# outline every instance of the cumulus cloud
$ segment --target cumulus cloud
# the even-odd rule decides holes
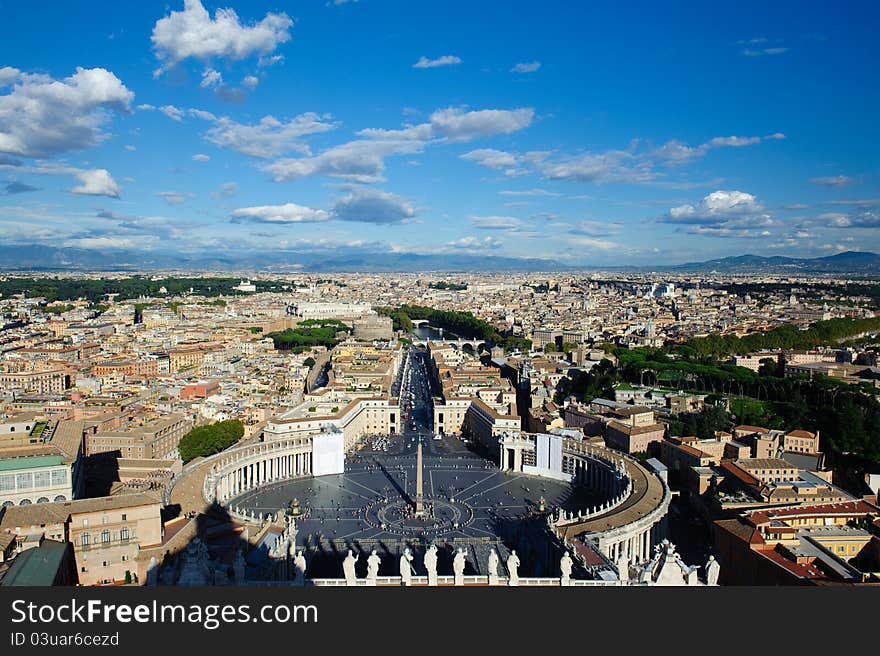
[[[239,123],[227,117],[216,117],[210,113],[200,112],[199,116],[215,123],[204,135],[207,140],[222,148],[228,148],[253,157],[268,158],[290,152],[308,152],[307,146],[301,141],[302,137],[335,129],[338,125],[331,121],[329,115],[320,116],[311,112],[305,113],[286,121],[280,120],[270,115],[263,117],[257,124],[247,124]]]
[[[462,238],[448,242],[445,246],[450,250],[472,252],[482,252],[499,248],[503,245],[502,241],[494,237],[489,236],[482,238],[471,236],[467,236]]]
[[[440,67],[444,66],[455,65],[462,63],[462,59],[453,55],[447,55],[432,59],[423,56],[411,67],[420,69]]]
[[[0,87],[9,85],[18,79],[22,72],[19,69],[7,66],[0,67]]]
[[[108,109],[129,113],[134,94],[112,73],[102,68],[85,69],[78,67],[73,75],[62,80],[56,80],[46,75],[20,74],[10,94],[0,95],[0,153],[33,157],[47,157],[96,145],[108,136],[101,130],[109,119]]]
[[[487,110],[467,111],[461,108],[447,108],[432,112],[428,122],[396,129],[369,128],[356,133],[361,138],[332,147],[314,156],[281,159],[263,167],[278,182],[316,175],[335,177],[362,183],[384,181],[385,160],[388,156],[420,153],[428,144],[444,142],[458,142],[516,131],[530,124],[535,111],[530,108],[510,110]]]
[[[534,116],[534,110],[530,108],[520,108],[512,110],[491,109],[468,111],[463,108],[448,107],[434,111],[430,116],[428,122],[415,125],[408,125],[401,129],[387,129],[369,128],[357,132],[359,136],[375,140],[423,140],[442,139],[455,142],[468,141],[473,139],[516,132],[529,126]]]
[[[424,143],[414,140],[356,140],[330,148],[316,156],[280,159],[261,168],[271,174],[274,181],[279,182],[292,180],[315,175],[334,177],[364,183],[384,181],[385,158],[392,155],[417,153],[422,151]]]
[[[247,75],[242,79],[241,84],[243,86],[250,89],[253,89],[257,87],[259,83],[259,78],[253,75]]]
[[[326,221],[331,218],[329,213],[325,211],[291,203],[280,205],[270,205],[239,208],[230,213],[234,221],[250,221],[262,223],[277,223],[275,224],[318,222]]]
[[[281,44],[291,40],[290,32],[293,22],[285,13],[267,13],[263,19],[250,25],[243,25],[233,8],[218,8],[212,17],[199,0],[184,0],[184,10],[172,12],[155,23],[151,38],[155,53],[161,64],[158,74],[187,58],[194,58],[205,62],[213,58],[243,59],[253,55],[268,56]]]
[[[197,153],[199,154],[193,154],[192,159],[193,161],[202,162],[206,162],[210,160],[210,156],[206,154]]]
[[[530,62],[518,63],[511,68],[509,72],[520,73],[530,73],[535,72],[540,69],[541,65],[541,61],[534,61]]]
[[[379,190],[361,188],[357,188],[334,204],[332,211],[332,215],[334,219],[345,221],[384,224],[405,223],[411,221],[415,216],[415,210],[407,200],[400,196]]]
[[[853,178],[845,175],[836,175],[838,176],[819,177],[813,178],[809,181],[816,185],[826,187],[841,187],[849,185],[853,182]]]
[[[119,197],[121,192],[121,188],[106,169],[96,169],[92,170],[84,170],[74,173],[81,183],[70,190],[73,194],[83,195],[88,195],[107,196],[115,198]]]
[[[706,234],[725,237],[751,237],[770,234],[766,229],[776,225],[776,221],[764,209],[754,195],[740,191],[718,190],[707,195],[696,204],[687,204],[671,208],[668,214],[662,218],[660,222],[691,226],[689,232],[696,234]]]
[[[528,127],[531,123],[534,116],[534,110],[530,108],[521,108],[513,110],[503,110],[491,109],[470,111],[452,107],[435,111],[429,118],[433,136],[445,137],[452,141],[465,141],[480,137],[485,137],[500,134],[509,134]]]

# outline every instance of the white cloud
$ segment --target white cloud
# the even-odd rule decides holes
[[[732,216],[740,216],[746,214],[753,214],[763,210],[754,195],[739,191],[727,191],[719,190],[706,195],[697,205],[684,205],[672,208],[669,213],[670,222],[677,222],[684,223],[710,221],[722,221]]]
[[[747,48],[742,50],[741,53],[746,56],[753,57],[758,57],[768,55],[777,55],[786,53],[789,49],[786,47],[770,47],[766,48]]]
[[[741,137],[737,136],[717,137],[697,146],[690,146],[677,140],[671,140],[656,148],[639,148],[639,142],[633,141],[626,150],[610,150],[599,153],[563,154],[559,155],[546,151],[533,151],[522,154],[491,149],[480,149],[464,154],[462,158],[496,170],[503,170],[509,176],[537,173],[547,179],[597,183],[651,183],[662,175],[658,167],[673,167],[692,162],[706,155],[712,148],[739,147],[756,144],[766,140],[784,139],[784,135],[777,133],[763,137]]]
[[[322,116],[309,112],[297,116],[287,121],[281,121],[270,115],[262,118],[259,123],[249,125],[237,122],[227,117],[218,118],[205,112],[215,124],[205,134],[205,138],[219,147],[228,148],[253,157],[267,158],[290,152],[308,152],[307,146],[301,141],[302,137],[335,129],[337,124],[329,121],[329,115]]]
[[[530,197],[535,196],[556,197],[561,196],[561,194],[543,189],[539,188],[535,188],[527,190],[504,190],[497,192],[503,196],[511,196],[515,197],[526,196]]]
[[[482,252],[497,249],[503,245],[502,241],[494,237],[489,236],[482,238],[471,236],[467,236],[457,240],[453,240],[445,245],[447,249],[459,251],[474,252]]]
[[[496,170],[500,170],[517,166],[523,160],[519,156],[509,152],[492,149],[477,149],[461,155],[460,158],[465,160],[474,162],[482,166]]]
[[[301,223],[326,221],[330,219],[329,213],[325,211],[291,203],[287,203],[282,205],[245,207],[234,210],[231,214],[234,220],[246,220],[264,223]]]
[[[151,104],[141,104],[136,107],[137,110],[146,111],[159,111],[169,118],[177,122],[182,122],[185,112],[181,109],[173,105],[156,106]]]
[[[456,65],[462,63],[461,58],[453,55],[446,55],[433,59],[429,59],[423,56],[411,67],[421,69],[428,68],[432,68],[452,65]]]
[[[332,215],[334,219],[345,221],[380,224],[409,223],[415,216],[415,210],[407,200],[395,194],[373,189],[358,188],[336,202],[332,210]]]
[[[243,86],[250,89],[253,89],[257,87],[259,83],[259,78],[253,75],[247,75],[242,79],[241,84]]]
[[[526,224],[519,218],[508,216],[472,216],[470,219],[472,225],[476,228],[480,229],[504,231],[519,230],[524,228]]]
[[[470,111],[452,107],[436,111],[429,117],[433,135],[440,137],[445,137],[453,141],[465,141],[475,138],[516,132],[530,125],[534,116],[534,110],[530,108],[521,108],[513,110],[503,110],[491,109]]]
[[[212,88],[221,85],[223,81],[221,73],[211,68],[208,68],[203,72],[202,79],[200,83],[200,88]]]
[[[0,87],[9,85],[18,79],[22,72],[19,69],[7,66],[0,68]]]
[[[126,144],[124,147],[125,150],[129,152],[133,152],[137,150],[136,146],[135,146],[131,144]]]
[[[21,74],[11,93],[0,96],[0,152],[33,157],[45,157],[90,147],[104,140],[107,135],[100,130],[109,119],[107,108],[128,113],[134,95],[114,74],[102,68],[86,69],[78,67],[74,75],[62,80],[55,80],[48,76],[35,74]]]
[[[722,237],[746,237],[767,236],[771,233],[765,229],[778,225],[777,221],[763,208],[754,195],[740,191],[718,190],[707,195],[696,204],[687,204],[671,208],[668,214],[659,220],[664,223],[687,225],[691,226],[689,232],[696,234],[704,234]]]
[[[264,57],[260,57],[258,61],[258,67],[268,67],[284,61],[284,55],[274,55],[272,56]]]
[[[293,22],[285,13],[267,13],[263,19],[251,25],[243,25],[233,8],[217,8],[212,19],[199,0],[184,0],[184,11],[174,11],[156,22],[151,38],[157,58],[162,62],[158,74],[186,58],[194,58],[204,61],[217,57],[238,60],[254,55],[268,56],[281,44],[291,40],[290,32]]]
[[[160,191],[155,194],[156,196],[161,198],[166,201],[169,205],[178,205],[184,203],[188,196],[179,192],[169,191]]]
[[[281,159],[262,168],[272,174],[274,180],[279,182],[315,175],[331,176],[363,183],[375,182],[384,180],[385,158],[394,155],[419,153],[430,143],[467,141],[475,138],[510,133],[529,125],[534,114],[532,109],[466,111],[459,108],[445,108],[432,113],[427,123],[406,126],[400,129],[388,129],[370,128],[361,130],[356,134],[362,138],[332,147],[315,156]]]
[[[200,162],[206,162],[210,160],[210,156],[206,154],[204,154],[198,153],[200,154],[195,154],[192,156],[192,160]]]
[[[816,185],[827,187],[842,187],[850,184],[853,182],[853,178],[843,175],[836,175],[838,176],[819,177],[813,178],[809,181]]]
[[[567,243],[584,249],[591,249],[605,251],[609,251],[622,249],[621,244],[609,240],[589,237],[584,237],[574,236],[565,238]]]
[[[333,147],[315,156],[309,157],[280,159],[261,168],[271,174],[274,181],[281,182],[316,175],[329,176],[364,183],[384,181],[385,157],[397,154],[413,154],[423,151],[423,142],[413,140],[382,141],[364,140],[356,140]]]
[[[510,69],[510,72],[519,73],[530,73],[535,72],[540,69],[541,65],[541,61],[534,61],[528,62],[518,63]]]
[[[121,192],[121,188],[106,169],[95,169],[93,170],[83,170],[75,173],[81,184],[74,187],[70,190],[72,193],[80,195],[98,195],[118,198]]]

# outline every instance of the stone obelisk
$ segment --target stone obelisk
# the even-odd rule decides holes
[[[415,517],[424,517],[423,492],[423,471],[422,448],[421,437],[417,447],[417,460],[416,483],[415,512],[414,511]]]

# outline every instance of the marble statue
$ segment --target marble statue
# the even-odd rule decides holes
[[[158,582],[158,576],[159,568],[158,563],[154,555],[150,560],[147,571],[146,582],[146,586],[156,586]]]
[[[379,566],[380,568],[381,559],[378,555],[375,549],[373,549],[370,555],[367,559],[367,579],[374,584],[378,576]]]
[[[429,586],[437,586],[437,546],[432,543],[425,553],[424,560],[425,567],[427,571],[428,581]]]
[[[717,560],[710,554],[706,567],[706,583],[710,586],[715,586],[717,583],[720,571],[720,566]]]
[[[296,578],[300,585],[305,585],[305,575],[307,567],[307,563],[302,550],[299,550],[294,560],[294,565],[296,574]]]
[[[561,575],[560,584],[563,586],[568,586],[570,582],[573,562],[567,550],[565,551],[560,560],[560,565]]]
[[[520,560],[516,554],[516,550],[512,550],[507,560],[507,566],[509,577],[509,586],[518,586],[519,582],[518,573],[518,568],[520,564]]]
[[[413,559],[413,555],[408,547],[406,547],[400,558],[400,576],[402,585],[407,586],[411,585],[412,575],[412,567],[411,563]]]
[[[497,584],[498,580],[497,569],[499,562],[499,558],[497,552],[493,546],[489,552],[487,568],[488,574],[488,583],[491,585]]]
[[[455,585],[463,585],[464,573],[466,565],[466,554],[462,548],[458,548],[453,561],[453,568],[455,581]]]
[[[343,569],[344,577],[348,586],[356,585],[356,579],[355,564],[359,558],[359,556],[353,556],[353,552],[349,549],[346,557],[343,562]]]
[[[615,564],[618,570],[618,577],[621,582],[629,582],[629,560],[625,552],[622,549]]]

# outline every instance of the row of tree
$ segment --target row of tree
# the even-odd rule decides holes
[[[492,345],[501,347],[506,351],[518,350],[529,351],[532,345],[531,340],[503,334],[493,325],[476,317],[471,312],[448,311],[422,306],[405,304],[399,307],[384,307],[376,308],[378,313],[392,318],[394,330],[412,331],[412,320],[426,320],[431,325],[449,332],[462,338],[484,340]]]
[[[299,354],[316,346],[323,346],[327,348],[332,348],[341,341],[337,335],[341,332],[349,332],[351,328],[340,322],[333,320],[320,321],[308,320],[300,323],[296,328],[290,328],[282,331],[270,332],[267,336],[271,338],[275,349],[280,350],[289,350]]]
[[[180,440],[178,450],[182,460],[186,463],[198,457],[205,457],[219,452],[238,442],[244,434],[243,424],[238,420],[226,420],[209,425],[195,427]]]
[[[880,331],[880,317],[873,318],[839,318],[816,322],[808,330],[801,330],[791,324],[786,324],[769,331],[753,333],[743,336],[713,334],[705,337],[693,338],[674,349],[680,356],[695,358],[720,358],[736,354],[740,355],[767,350],[789,349],[798,350],[812,349],[821,346],[832,346],[848,338],[867,333]]]

